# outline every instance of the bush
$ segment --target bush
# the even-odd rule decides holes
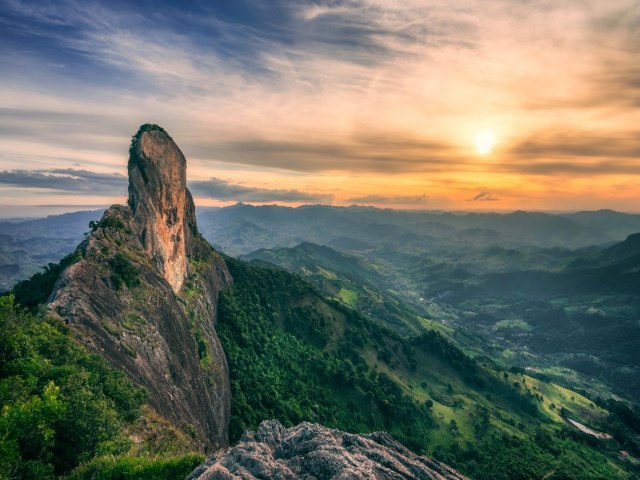
[[[62,323],[55,320],[36,318],[25,310],[15,307],[13,296],[0,296],[0,402],[3,406],[0,415],[0,478],[24,479],[49,478],[69,472],[81,462],[91,459],[98,452],[121,453],[123,442],[113,442],[119,437],[124,424],[137,418],[146,393],[129,381],[123,372],[110,369],[101,358],[91,355],[75,343]]]
[[[189,475],[196,467],[204,461],[204,456],[199,454],[190,454],[170,458],[134,457],[125,456],[121,457],[106,456],[98,458],[79,467],[69,476],[67,480],[155,480],[182,479]]]
[[[66,256],[58,263],[50,263],[42,269],[43,271],[35,274],[29,279],[18,282],[12,290],[16,303],[33,310],[37,306],[46,302],[51,293],[56,282],[61,272],[71,265],[82,259],[82,253],[79,247],[75,252]]]
[[[119,219],[115,217],[111,216],[108,216],[99,221],[90,221],[89,226],[92,232],[96,231],[99,227],[105,229],[110,228],[120,230],[126,229],[125,224]]]
[[[129,289],[140,284],[139,276],[139,272],[125,255],[119,252],[113,258],[109,260],[109,264],[112,270],[111,280],[118,291],[124,283]]]

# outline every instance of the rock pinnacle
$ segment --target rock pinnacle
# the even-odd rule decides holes
[[[186,186],[186,159],[172,139],[162,128],[155,125],[145,124],[139,130],[132,141],[128,166],[129,182],[129,197],[128,202],[134,214],[134,221],[140,234],[143,246],[172,288],[176,293],[180,290],[187,275],[186,238],[195,227],[195,214],[192,198]]]

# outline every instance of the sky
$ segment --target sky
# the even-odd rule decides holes
[[[294,205],[313,203],[438,210],[532,210],[561,211],[607,209],[640,212],[640,3],[636,0],[485,0],[481,1],[399,0],[307,1],[300,0],[136,1],[38,1],[0,0],[0,216],[20,216],[54,209],[75,210],[123,202],[126,197],[126,165],[129,140],[141,123],[157,123],[167,130],[187,157],[189,186],[199,206],[221,206],[238,202]]]

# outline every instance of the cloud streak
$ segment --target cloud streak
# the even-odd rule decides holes
[[[84,170],[66,169],[53,169],[34,171],[22,170],[0,171],[0,184],[37,189],[45,189],[60,193],[87,194],[103,193],[126,192],[127,180],[123,175],[99,173]]]
[[[482,191],[467,201],[481,202],[485,202],[498,201],[501,199],[494,197],[492,193],[486,191]]]
[[[311,193],[290,189],[271,189],[245,186],[231,183],[217,178],[210,178],[209,180],[189,182],[189,188],[194,195],[201,197],[224,201],[253,202],[259,203],[270,202],[299,203],[331,203],[333,199],[333,195]]]
[[[372,195],[348,198],[348,202],[355,204],[373,205],[389,205],[412,206],[424,206],[428,204],[429,200],[426,194],[421,194],[423,195],[409,196]]]
[[[510,152],[518,156],[532,158],[564,157],[569,156],[587,158],[595,157],[616,158],[640,158],[640,131],[628,132],[618,132],[614,135],[605,135],[588,131],[574,131],[570,132],[538,132],[515,146]]]
[[[451,169],[457,164],[466,163],[464,159],[453,158],[450,154],[452,147],[443,142],[423,140],[387,134],[387,138],[358,134],[343,140],[334,140],[326,139],[322,142],[276,141],[248,138],[228,142],[224,141],[202,145],[194,150],[195,155],[221,158],[241,164],[280,168],[295,171],[310,172],[335,171],[345,170],[385,172],[422,171]]]

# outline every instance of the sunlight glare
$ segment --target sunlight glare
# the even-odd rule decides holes
[[[474,142],[477,152],[481,155],[485,155],[489,153],[492,149],[494,145],[495,140],[494,136],[492,132],[487,130],[478,132],[475,136]]]

